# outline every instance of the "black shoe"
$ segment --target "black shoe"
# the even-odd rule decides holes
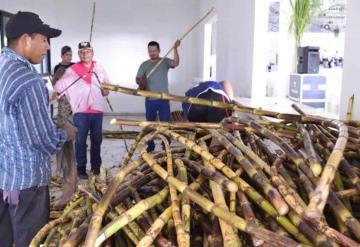
[[[87,180],[88,178],[88,174],[86,173],[86,169],[81,168],[77,170],[78,176],[80,179]]]
[[[95,169],[91,169],[91,172],[95,175],[99,175],[100,173],[100,168],[93,168]]]

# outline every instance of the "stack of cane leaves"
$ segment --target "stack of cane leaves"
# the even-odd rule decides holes
[[[85,246],[302,246],[359,246],[360,238],[360,152],[360,128],[355,123],[315,118],[303,115],[300,122],[289,119],[274,122],[264,119],[249,121],[236,118],[229,118],[218,124],[145,122],[114,120],[114,124],[140,126],[145,127],[137,136],[129,151],[122,160],[119,172],[112,175],[103,170],[100,176],[90,178],[88,183],[80,186],[73,200],[63,209],[53,209],[51,222],[43,227],[32,241],[31,246]],[[158,140],[164,143],[164,151],[149,153],[146,149],[146,143],[150,140]],[[53,181],[54,186],[61,182]]]

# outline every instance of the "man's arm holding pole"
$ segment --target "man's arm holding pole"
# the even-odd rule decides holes
[[[174,58],[171,65],[171,68],[175,68],[179,65],[180,61],[179,55],[178,53],[178,49],[177,49],[180,45],[181,41],[179,40],[177,40],[174,45],[173,48],[174,46]]]

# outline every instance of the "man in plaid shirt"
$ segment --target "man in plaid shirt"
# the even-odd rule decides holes
[[[48,38],[60,36],[61,31],[53,28],[43,22],[37,14],[20,11],[8,21],[6,28],[6,34],[9,46],[4,48],[0,57],[0,201],[0,226],[1,246],[13,246],[13,242],[18,247],[29,246],[31,240],[38,231],[48,222],[49,212],[49,195],[48,184],[51,178],[50,157],[60,149],[66,140],[75,139],[76,129],[68,125],[61,129],[55,127],[48,113],[48,93],[41,77],[32,64],[39,64],[49,49]]]

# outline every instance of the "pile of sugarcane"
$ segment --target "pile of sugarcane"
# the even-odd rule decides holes
[[[105,175],[91,178],[88,184],[80,187],[73,201],[57,214],[53,213],[54,219],[35,235],[31,246],[37,246],[43,242],[49,246],[197,246],[359,246],[360,238],[360,153],[360,124],[356,121],[345,122],[306,115],[299,108],[294,107],[300,114],[284,114],[236,105],[124,88],[112,85],[104,85],[106,89],[133,94],[212,106],[271,118],[257,118],[253,120],[231,117],[220,123],[190,123],[142,122],[116,119],[113,124],[145,127],[137,136],[129,151],[122,159],[119,172],[113,176]],[[163,151],[149,153],[146,149],[148,140],[160,140],[164,147]]]
[[[130,150],[122,160],[120,172],[113,177],[108,176],[92,177],[87,185],[81,185],[73,201],[63,210],[52,214],[53,220],[40,231],[31,244],[36,246],[45,241],[44,246],[77,246],[83,243],[87,246],[178,246],[296,246],[300,244],[312,246],[357,246],[360,235],[359,213],[360,205],[360,161],[359,156],[360,128],[344,125],[348,130],[348,136],[341,132],[341,126],[337,129],[334,122],[319,122],[315,119],[302,123],[288,121],[272,122],[267,120],[245,121],[235,118],[228,118],[220,124],[141,122],[116,119],[113,123],[143,126],[147,126],[137,137]],[[308,211],[320,185],[320,192],[328,190],[328,198],[319,197],[328,203],[319,216],[314,217],[313,211]],[[152,139],[159,139],[164,143],[165,151],[153,153],[146,152],[146,143]],[[335,169],[331,159],[332,150],[339,150],[340,158],[339,169]],[[321,183],[324,173],[327,181],[334,181],[330,185]],[[141,157],[133,158],[136,149]],[[344,137],[344,144],[336,142]],[[339,144],[344,145],[343,152]]]

